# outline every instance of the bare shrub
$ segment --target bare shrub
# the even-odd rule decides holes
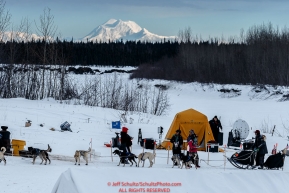
[[[272,130],[274,126],[270,125],[269,120],[264,120],[261,122],[260,129],[259,130],[263,133],[268,133],[268,134],[272,133]]]
[[[101,76],[97,76],[90,79],[86,79],[82,85],[80,85],[79,93],[78,97],[79,103],[92,106],[98,106],[120,110],[126,112],[122,114],[127,115],[127,112],[134,112],[151,113],[155,115],[162,115],[166,111],[169,106],[169,101],[167,93],[165,86],[159,87],[154,87],[153,85],[145,84],[141,85],[135,84],[133,80],[129,82],[123,82],[119,76],[115,72],[112,76],[103,75]],[[129,122],[126,116],[120,118],[125,122]]]
[[[37,65],[30,65],[20,66],[21,70],[15,70],[20,67],[16,65],[3,65],[4,70],[0,71],[0,98],[11,98],[19,97],[34,100],[45,98],[53,98],[60,101],[62,103],[68,104],[72,102],[72,104],[79,105],[97,106],[125,111],[126,112],[134,112],[151,113],[155,115],[163,115],[169,106],[169,101],[167,93],[167,88],[165,85],[159,86],[150,85],[145,83],[141,86],[135,84],[134,80],[123,81],[120,76],[116,73],[112,75],[99,75],[93,76],[81,75],[77,79],[63,73],[65,69],[59,71],[55,70],[51,73],[51,66],[43,71],[39,69]],[[83,81],[78,81],[84,76],[85,80]],[[43,84],[43,72],[45,83]]]

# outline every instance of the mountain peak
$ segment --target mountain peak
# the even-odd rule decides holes
[[[113,28],[117,26],[117,25],[121,25],[122,21],[123,20],[118,19],[120,20],[113,19],[111,19],[109,20],[102,25],[103,26],[109,28]]]
[[[99,26],[92,30],[89,34],[79,40],[82,41],[87,41],[85,40],[92,41],[101,41],[105,42],[119,40],[121,39],[125,41],[128,40],[136,40],[153,41],[151,42],[160,41],[164,39],[164,38],[169,39],[174,39],[177,37],[173,36],[161,36],[154,34],[150,32],[146,29],[145,28],[141,28],[138,24],[133,21],[123,21],[120,19],[109,19],[108,21]]]
[[[119,20],[113,19],[109,19],[108,21],[103,24],[104,25],[109,25],[113,24]]]

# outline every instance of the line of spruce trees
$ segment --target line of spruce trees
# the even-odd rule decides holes
[[[289,32],[288,28],[276,29],[269,23],[251,27],[246,33],[242,32],[238,38],[230,38],[226,41],[219,38],[212,38],[205,41],[193,36],[190,28],[179,32],[179,41],[145,42],[135,41],[87,42],[61,41],[57,39],[48,43],[42,40],[25,42],[9,41],[0,43],[0,62],[3,64],[8,64],[65,65],[77,65],[126,66],[139,66],[138,70],[131,75],[131,78],[138,78],[159,79],[174,80],[188,82],[196,81],[204,83],[237,84],[252,84],[289,85]]]
[[[182,41],[178,45],[178,51],[176,56],[170,58],[165,56],[160,60],[156,62],[148,62],[139,66],[138,70],[131,75],[131,78],[144,78],[174,80],[187,82],[191,82],[195,81],[203,83],[238,84],[263,84],[289,86],[289,29],[286,27],[280,30],[279,28],[275,29],[271,23],[255,26],[248,29],[246,33],[242,30],[239,38],[230,38],[227,42],[216,38],[205,41],[200,41],[197,37],[193,37],[190,28],[180,32],[180,37]]]
[[[0,63],[5,64],[44,64],[44,60],[46,65],[91,65],[114,66],[137,66],[143,63],[150,62],[156,62],[165,56],[169,57],[177,55],[178,44],[177,41],[173,42],[167,41],[153,43],[149,42],[131,41],[122,42],[124,41],[104,42],[74,42],[73,40],[69,41],[61,41],[58,39],[48,43],[42,40],[34,40],[26,42],[10,41],[0,43]],[[45,54],[43,51],[45,46]]]

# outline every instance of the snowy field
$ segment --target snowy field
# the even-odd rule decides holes
[[[17,98],[15,99],[0,99],[0,125],[6,125],[11,133],[11,139],[26,140],[25,150],[30,146],[47,150],[47,144],[51,145],[52,151],[50,156],[53,162],[49,165],[41,165],[38,157],[34,166],[31,158],[6,156],[7,164],[0,163],[1,173],[1,192],[12,193],[51,193],[61,175],[66,177],[67,181],[63,180],[64,187],[57,192],[69,193],[73,192],[90,193],[102,192],[115,193],[124,191],[129,192],[170,192],[174,193],[181,192],[232,192],[236,193],[253,192],[272,192],[279,193],[288,191],[289,171],[289,162],[286,156],[284,170],[241,170],[234,167],[228,162],[224,162],[224,154],[231,156],[236,150],[228,149],[223,153],[215,153],[199,152],[201,169],[186,169],[172,168],[172,163],[168,156],[168,150],[156,150],[155,163],[152,168],[148,168],[149,164],[147,160],[144,168],[140,168],[125,166],[117,166],[119,158],[115,156],[111,157],[111,149],[103,145],[106,142],[110,142],[115,130],[111,129],[111,122],[120,120],[121,111],[89,106],[61,104],[51,98],[39,101],[33,101]],[[217,92],[223,87],[219,85],[204,86],[197,83],[185,84],[157,80],[148,82],[152,84],[164,84],[169,86],[168,92],[171,105],[165,116],[157,116],[135,112],[127,114],[127,119],[132,122],[121,125],[129,128],[128,134],[135,138],[133,141],[132,152],[137,155],[144,150],[137,143],[137,134],[140,127],[143,133],[143,138],[154,138],[158,140],[157,128],[161,125],[164,129],[164,137],[176,113],[192,108],[206,115],[210,121],[215,115],[221,118],[224,135],[224,144],[227,144],[228,134],[237,119],[243,119],[248,123],[251,131],[247,139],[252,139],[254,130],[271,130],[275,124],[276,128],[274,136],[266,132],[268,152],[271,152],[274,144],[278,143],[278,150],[285,148],[288,143],[289,113],[288,108],[289,102],[277,102],[278,98],[261,99],[262,95],[254,96],[251,91],[252,87],[248,86],[228,85],[227,88],[237,88],[242,91],[240,96],[234,97]],[[92,140],[92,147],[96,153],[90,159],[87,167],[82,159],[81,166],[74,165],[73,155],[75,151],[80,149],[87,150]],[[67,121],[71,124],[72,132],[60,132],[60,124]],[[32,120],[32,127],[24,127],[26,120]],[[128,74],[122,74],[123,81],[128,81]],[[55,131],[50,130],[53,127]]]

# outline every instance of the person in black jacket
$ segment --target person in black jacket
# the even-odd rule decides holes
[[[6,149],[6,152],[10,152],[10,146],[11,148],[10,139],[10,132],[6,130],[9,128],[6,126],[1,126],[2,131],[1,129],[0,134],[0,148],[3,147],[7,148]]]
[[[219,130],[220,128],[222,131],[222,126],[220,120],[216,117],[218,116],[214,116],[214,117],[213,119],[209,121],[210,126],[213,133],[214,138],[216,142],[218,142]]]
[[[254,150],[255,151],[257,152],[255,160],[256,160],[256,164],[253,168],[257,166],[261,166],[257,168],[259,169],[263,169],[265,153],[266,155],[268,152],[268,150],[266,144],[266,137],[265,135],[261,135],[259,130],[256,130],[255,133],[255,142],[253,146]]]
[[[132,138],[131,136],[127,134],[128,128],[124,127],[122,127],[122,132],[120,133],[121,139],[121,148],[119,149],[123,150],[124,153],[127,153],[127,151],[130,155],[130,152],[131,154],[130,147],[132,144]]]
[[[182,147],[183,143],[183,139],[181,135],[181,131],[180,130],[176,130],[176,132],[173,136],[170,141],[173,145],[173,147],[172,152],[173,150],[173,155],[179,155],[181,152]]]
[[[192,128],[189,132],[189,134],[187,138],[187,142],[189,142],[191,139],[195,145],[198,145],[197,135],[195,134],[193,129]]]

